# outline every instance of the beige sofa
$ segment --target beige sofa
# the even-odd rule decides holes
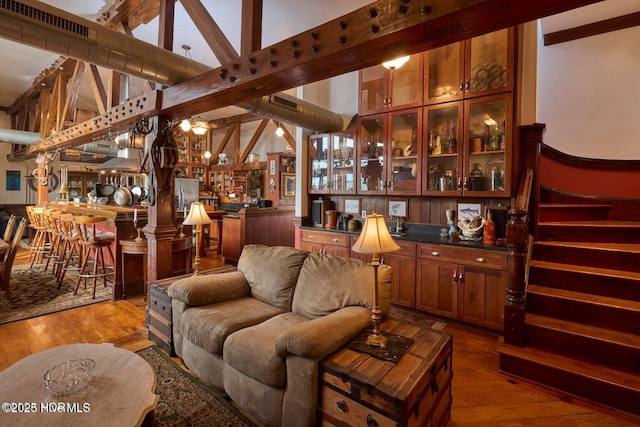
[[[259,245],[246,245],[240,257],[237,271],[219,274],[203,275],[178,280],[169,287],[169,295],[172,299],[174,341],[176,352],[188,367],[204,381],[224,390],[239,406],[269,426],[314,426],[318,389],[318,361],[343,346],[370,325],[373,294],[373,268],[359,260],[307,252],[288,247],[270,247]],[[389,310],[391,286],[391,268],[383,264],[379,269],[380,305],[384,316]]]

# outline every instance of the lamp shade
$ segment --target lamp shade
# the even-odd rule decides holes
[[[207,214],[203,203],[199,202],[192,202],[190,210],[188,215],[183,222],[184,225],[200,225],[213,223]]]
[[[198,117],[192,123],[191,129],[194,134],[199,135],[203,135],[209,130],[209,126],[208,122]]]
[[[359,237],[352,248],[355,252],[377,254],[382,253],[393,252],[401,249],[399,245],[393,240],[389,232],[383,216],[378,214],[374,210],[373,214],[366,217],[363,229]]]

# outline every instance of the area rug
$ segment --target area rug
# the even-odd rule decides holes
[[[231,405],[220,393],[207,386],[175,364],[171,359],[156,346],[151,346],[136,352],[151,365],[156,375],[157,383],[155,393],[160,397],[154,413],[154,426],[161,427],[206,427],[256,426]]]
[[[99,302],[110,300],[112,291],[110,286],[104,287],[99,281],[96,293],[96,298],[92,299],[92,282],[90,289],[86,289],[81,285],[77,295],[73,295],[77,275],[72,271],[67,274],[62,285],[58,290],[55,276],[51,273],[51,269],[44,271],[44,266],[40,265],[29,268],[28,264],[14,264],[11,275],[11,301],[7,301],[4,294],[0,294],[0,324],[26,319]]]

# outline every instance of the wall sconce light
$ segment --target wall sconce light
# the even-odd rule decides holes
[[[212,153],[208,150],[206,150],[204,154],[204,157],[208,160],[212,157]]]
[[[181,129],[183,132],[187,132],[191,130],[191,123],[189,119],[183,119],[179,125]]]
[[[404,65],[405,63],[409,61],[410,57],[411,56],[406,56],[398,58],[388,61],[382,63],[383,67],[393,71],[394,70],[398,69]]]

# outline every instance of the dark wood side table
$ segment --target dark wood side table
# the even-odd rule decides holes
[[[432,427],[444,426],[450,418],[452,367],[452,337],[445,333],[431,329],[427,326],[396,319],[386,319],[380,327],[383,331],[415,340],[405,353],[394,363],[345,347],[324,359],[320,363],[318,407],[318,426],[359,426],[363,425],[388,426]]]

